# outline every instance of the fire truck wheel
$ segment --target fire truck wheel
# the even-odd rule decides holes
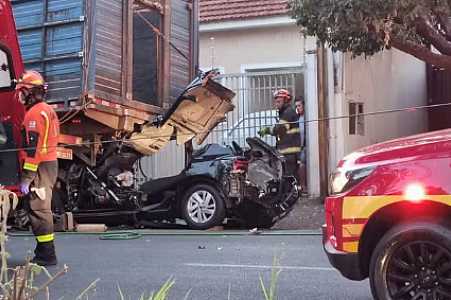
[[[418,222],[413,224],[403,224],[392,229],[381,239],[373,253],[370,264],[370,280],[371,288],[374,298],[380,300],[403,299],[451,299],[451,231],[447,227],[429,222]]]
[[[217,189],[208,184],[197,184],[185,191],[181,203],[181,210],[182,216],[190,228],[198,230],[204,230],[216,226],[221,225],[224,220],[226,214],[224,202]]]

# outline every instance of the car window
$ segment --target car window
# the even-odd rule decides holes
[[[4,50],[0,48],[0,89],[3,88],[11,88],[13,84],[12,72],[11,71],[10,66],[9,57],[5,50]]]
[[[7,135],[5,128],[3,124],[3,123],[0,122],[0,145],[4,145],[8,142]]]

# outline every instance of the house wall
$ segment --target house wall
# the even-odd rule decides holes
[[[424,63],[412,57],[397,50],[380,53],[369,59],[362,58],[352,59],[349,54],[341,58],[337,56],[330,63],[335,61],[336,69],[336,79],[343,75],[344,81],[342,85],[343,89],[340,88],[340,81],[335,88],[335,96],[329,98],[330,116],[336,116],[349,115],[349,102],[356,102],[363,103],[365,113],[427,105],[426,67]],[[427,110],[418,110],[379,114],[372,116],[364,116],[364,135],[349,135],[349,118],[330,122],[330,157],[331,171],[340,159],[347,154],[364,146],[385,141],[391,139],[427,131]]]
[[[200,37],[200,64],[202,68],[219,67],[224,68],[225,73],[241,73],[243,65],[261,64],[291,66],[297,66],[301,65],[305,62],[304,53],[304,49],[315,49],[315,38],[310,38],[304,39],[295,25],[272,28],[254,28],[235,30],[212,32],[201,32]]]
[[[316,50],[316,39],[312,37],[304,38],[296,24],[282,26],[259,28],[242,28],[238,30],[203,32],[201,25],[200,46],[200,64],[202,69],[208,69],[214,67],[219,68],[226,74],[243,73],[250,70],[273,71],[278,68],[286,68],[295,67],[302,68],[303,82],[299,85],[302,91],[297,90],[296,95],[304,94],[306,102],[306,117],[313,120],[318,118],[316,83],[316,54],[311,52]],[[316,196],[320,195],[319,184],[319,172],[317,167],[319,163],[318,148],[318,131],[317,124],[312,123],[307,126],[308,164],[308,191],[311,196]],[[239,101],[240,94],[234,101]]]

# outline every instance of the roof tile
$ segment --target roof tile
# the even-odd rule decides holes
[[[288,0],[200,0],[200,22],[203,23],[236,20],[240,20],[259,17],[265,17],[288,14]]]

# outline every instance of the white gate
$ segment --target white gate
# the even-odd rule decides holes
[[[235,141],[241,146],[246,146],[246,138],[258,136],[258,132],[262,127],[269,126],[273,126],[277,121],[277,112],[273,107],[273,95],[276,90],[282,88],[289,90],[295,97],[304,97],[304,76],[302,68],[281,71],[261,72],[250,72],[238,74],[230,74],[220,75],[216,80],[236,93],[236,97],[232,100],[235,106],[235,110],[229,113],[226,120],[218,125],[209,135],[202,145],[193,145],[197,148],[210,143],[227,144]],[[143,171],[149,176],[153,178],[158,178],[177,174],[183,169],[185,158],[183,146],[176,146],[174,141],[162,151],[152,156],[142,160]],[[265,141],[270,145],[275,146],[275,139],[272,137],[265,137]]]
[[[288,89],[295,97],[304,96],[304,78],[302,69],[294,69],[287,71],[255,72],[249,72],[242,74],[228,74],[219,76],[217,79],[222,84],[235,92],[236,96],[233,100],[234,105],[236,106],[234,111],[229,113],[226,121],[218,125],[212,133],[206,138],[206,143],[215,143],[226,144],[235,141],[242,146],[246,145],[245,138],[258,136],[258,132],[262,127],[269,126],[273,126],[277,121],[278,115],[273,106],[273,95],[276,90],[281,88]],[[274,146],[275,144],[275,139],[271,137],[265,137],[266,142]]]

